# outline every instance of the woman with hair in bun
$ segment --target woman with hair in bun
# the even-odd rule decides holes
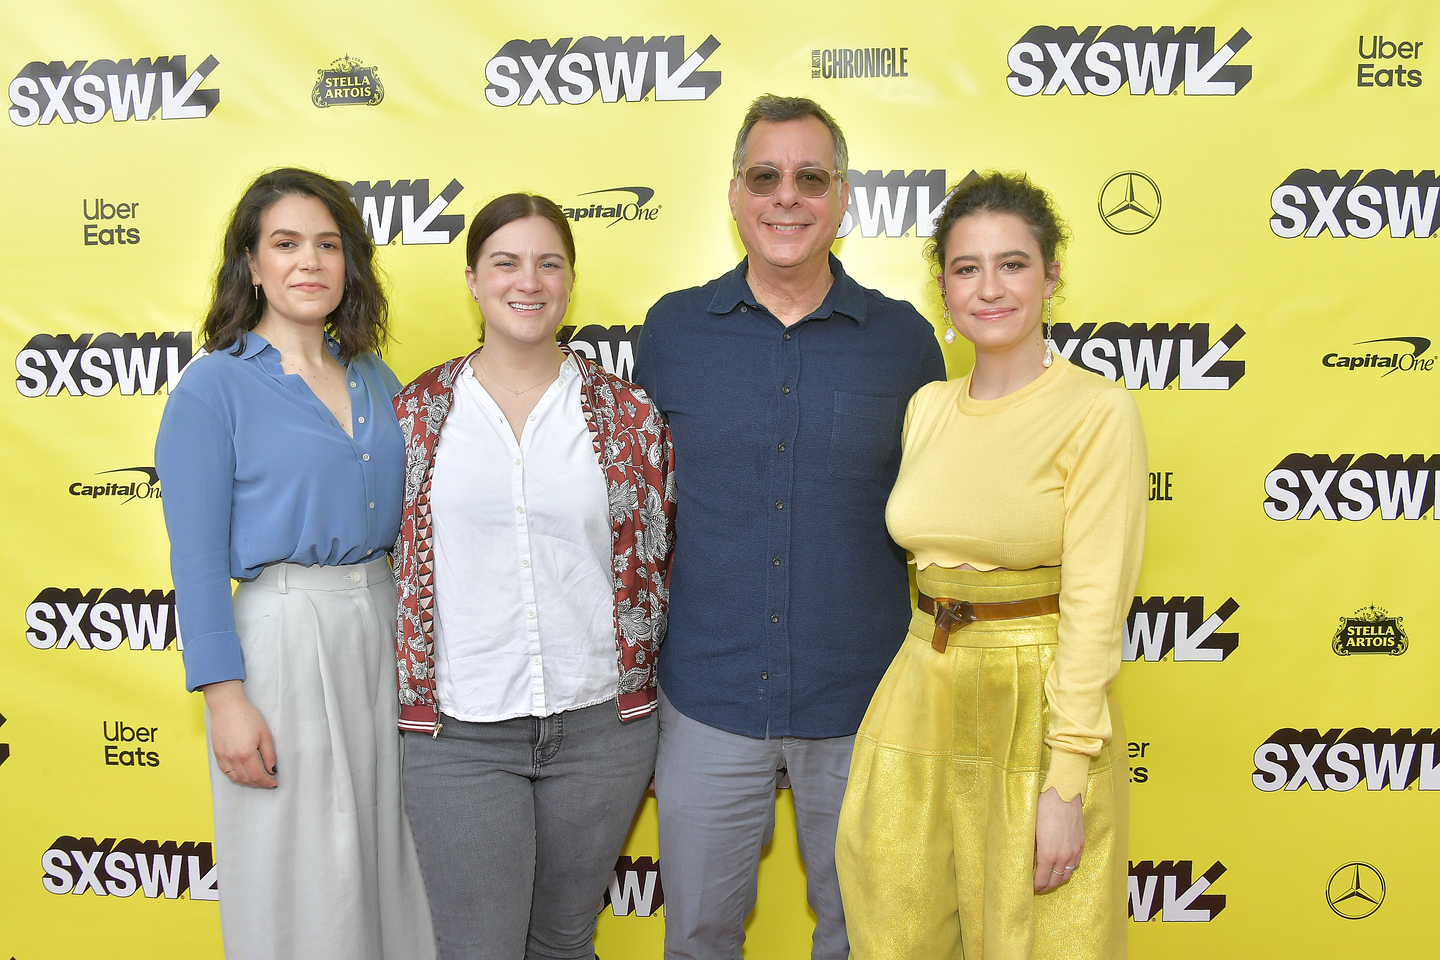
[[[665,632],[675,496],[669,428],[643,392],[555,342],[575,281],[575,241],[564,213],[545,197],[516,193],[488,202],[469,225],[465,278],[483,319],[483,346],[423,373],[394,399],[409,453],[397,556],[401,601],[397,647],[406,800],[428,889],[439,955],[445,958],[589,958],[602,897],[654,768],[657,743],[655,656]]]
[[[222,935],[229,959],[411,960],[435,955],[423,883],[401,799],[392,645],[397,591],[386,555],[399,527],[405,447],[390,400],[400,384],[378,355],[387,338],[387,301],[373,266],[374,246],[343,186],[317,173],[288,167],[265,173],[249,186],[230,217],[211,305],[201,330],[205,349],[171,390],[155,444],[189,688],[205,691]]]
[[[886,511],[890,533],[914,558],[920,595],[906,640],[876,693],[859,732],[842,814],[837,860],[854,958],[1037,958],[1123,958],[1126,950],[1128,776],[1121,716],[1110,688],[1121,664],[1122,625],[1136,588],[1144,542],[1147,468],[1144,435],[1135,404],[1123,387],[1074,366],[1060,356],[1049,336],[1050,301],[1060,281],[1058,254],[1067,234],[1048,196],[1023,176],[992,173],[961,185],[947,201],[928,250],[947,313],[947,343],[957,332],[975,346],[975,365],[967,377],[921,388],[906,411],[901,469]]]

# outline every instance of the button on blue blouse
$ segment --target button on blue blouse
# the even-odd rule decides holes
[[[155,453],[171,555],[188,690],[216,681],[245,678],[243,655],[234,622],[231,579],[254,579],[267,564],[284,561],[307,565],[343,565],[370,561],[392,546],[399,529],[404,480],[405,446],[390,400],[401,384],[374,353],[357,356],[347,365],[353,440],[299,375],[284,374],[278,349],[251,332],[238,356],[228,349],[197,358],[172,389],[162,418]],[[326,338],[332,354],[338,357],[338,343]]]

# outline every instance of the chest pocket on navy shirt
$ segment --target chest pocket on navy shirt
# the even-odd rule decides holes
[[[879,479],[895,452],[898,442],[897,416],[898,402],[896,397],[877,397],[854,395],[836,391],[834,395],[834,416],[828,466],[831,475],[840,479],[867,480]]]

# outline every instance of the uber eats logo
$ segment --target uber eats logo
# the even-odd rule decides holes
[[[1440,771],[1436,755],[1440,732],[1429,728],[1413,732],[1408,728],[1399,730],[1355,728],[1345,731],[1335,727],[1322,735],[1315,727],[1302,730],[1283,728],[1271,735],[1255,750],[1252,782],[1256,788],[1264,792],[1295,791],[1304,786],[1313,791],[1349,791],[1362,785],[1366,791],[1403,791],[1415,784],[1422,791],[1440,790]]]
[[[1123,381],[1128,390],[1161,390],[1173,386],[1182,390],[1229,390],[1245,375],[1245,360],[1224,359],[1246,332],[1235,324],[1212,346],[1209,324],[1138,324],[1126,325],[1112,322],[1101,325],[1086,323],[1076,328],[1067,323],[1054,323],[1053,338],[1059,351],[1067,360],[1113,381]]]
[[[530,105],[538,101],[548,104],[582,104],[599,94],[605,103],[642,101],[652,96],[655,101],[706,100],[721,84],[721,72],[698,70],[721,44],[712,34],[686,56],[684,36],[661,37],[601,38],[587,36],[573,42],[569,37],[555,41],[514,39],[505,44],[485,65],[485,99],[494,106]]]
[[[179,638],[173,591],[111,588],[107,590],[47,587],[25,608],[26,640],[36,650],[62,650],[73,647],[78,650],[114,650],[126,644],[130,650],[165,651],[173,642],[177,649],[183,649],[183,641]]]
[[[1219,630],[1238,609],[1238,602],[1229,597],[1207,617],[1205,613],[1205,597],[1185,597],[1134,599],[1128,616],[1122,627],[1122,655],[1124,661],[1159,661],[1169,654],[1174,662],[1219,662],[1227,658],[1238,647],[1238,633]]]
[[[1063,90],[1072,95],[1110,96],[1126,86],[1130,95],[1168,95],[1182,88],[1185,95],[1233,96],[1251,81],[1252,67],[1231,62],[1251,36],[1242,28],[1217,50],[1215,46],[1216,27],[1088,27],[1082,31],[1074,27],[1034,26],[1010,48],[1007,60],[1010,71],[1005,80],[1010,90],[1019,96],[1054,95]]]
[[[218,900],[217,873],[211,842],[184,842],[109,838],[98,842],[94,838],[63,836],[56,839],[41,856],[42,875],[41,884],[50,894],[110,896],[125,898],[140,893],[146,898],[178,899],[187,894],[191,901]]]
[[[122,396],[157,394],[162,388],[173,389],[192,357],[192,333],[185,332],[59,335],[39,334],[33,335],[16,356],[16,389],[26,398],[53,397],[60,395],[100,397],[118,388]]]
[[[1440,481],[1440,455],[1415,455],[1345,454],[1337,457],[1292,453],[1280,461],[1265,477],[1264,513],[1273,521],[1306,520],[1318,515],[1328,520],[1364,520],[1378,511],[1384,520],[1419,520],[1434,507],[1436,486]]]
[[[168,120],[207,118],[219,102],[220,90],[199,88],[219,64],[217,59],[210,55],[192,72],[187,72],[186,55],[152,59],[77,61],[67,67],[63,61],[28,63],[9,83],[10,108],[7,113],[11,122],[19,126],[46,125],[52,122],[94,124],[108,115],[115,121],[159,119]]]
[[[1434,171],[1351,170],[1342,176],[1335,170],[1296,169],[1272,192],[1270,228],[1280,238],[1317,238],[1324,232],[1335,238],[1373,238],[1386,228],[1391,238],[1430,238],[1434,233],[1440,184]]]

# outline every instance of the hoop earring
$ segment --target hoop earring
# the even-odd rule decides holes
[[[1046,298],[1046,316],[1044,326],[1044,339],[1046,350],[1042,363],[1044,367],[1051,367],[1053,360],[1053,352],[1055,347],[1053,339],[1053,327],[1051,299]]]
[[[946,327],[943,337],[944,342],[948,345],[954,343],[956,339],[956,332],[949,311],[947,302],[942,299],[943,311],[944,309],[943,317]]]

